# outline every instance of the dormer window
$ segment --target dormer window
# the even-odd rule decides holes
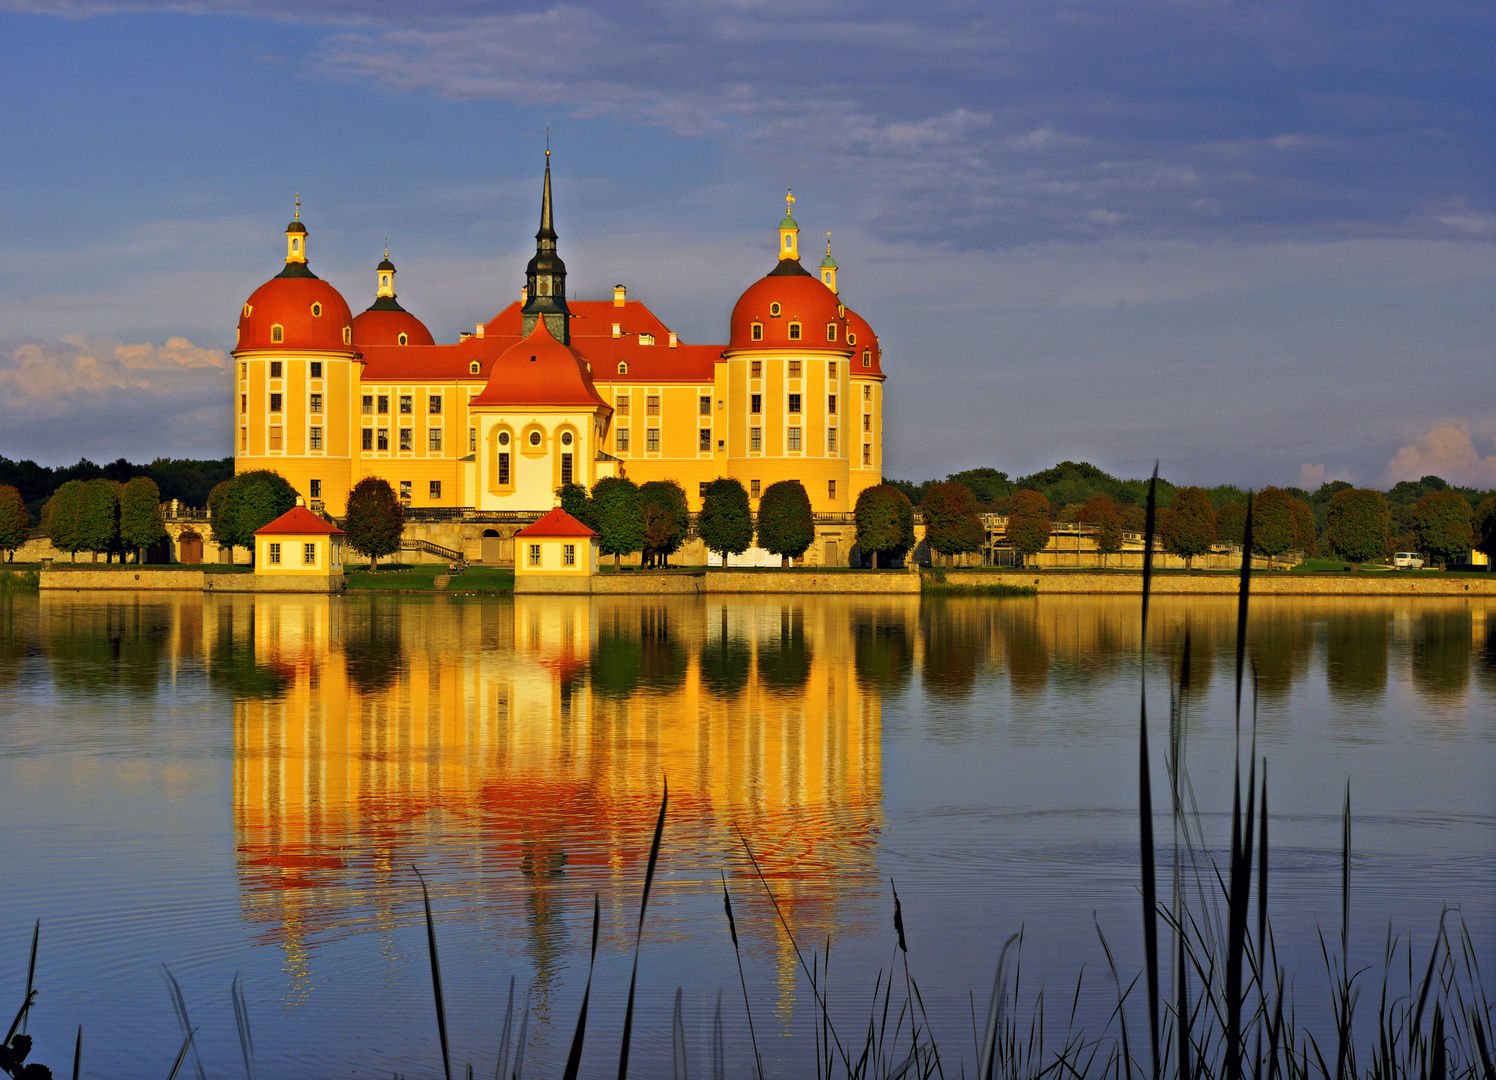
[[[480,371],[480,363],[477,361],[472,361],[469,366],[469,370],[470,374],[477,375]]]
[[[246,303],[243,309],[243,314],[244,318],[249,318],[252,312],[252,304]]]
[[[871,355],[870,350],[864,350],[862,357],[862,365],[865,369],[871,366]]]
[[[770,311],[771,317],[780,317],[782,310],[781,303],[775,302],[770,304]]]
[[[846,310],[844,303],[838,305],[837,313],[839,318],[845,318]]]
[[[271,328],[271,341],[274,343],[282,343],[284,340],[284,327],[280,324],[274,324]]]
[[[838,328],[836,323],[831,322],[826,325],[826,334],[828,342],[834,342],[837,340]]]
[[[849,331],[846,337],[846,340],[849,345],[856,346],[857,340],[855,332]]]
[[[408,335],[402,331],[397,338],[398,344],[402,346],[408,345],[409,341]]]
[[[314,302],[311,306],[311,314],[315,317],[320,317],[322,314],[323,308],[320,302]]]
[[[343,329],[343,341],[345,345],[351,345],[352,341],[352,335],[351,326],[345,326]]]
[[[621,361],[618,363],[617,370],[618,374],[625,375],[628,373],[628,365],[626,361]]]
[[[763,323],[754,322],[751,327],[751,339],[755,341],[759,341],[763,339]]]
[[[789,332],[788,336],[790,340],[801,340],[801,324],[796,322],[789,324]]]

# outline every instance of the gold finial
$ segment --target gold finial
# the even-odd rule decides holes
[[[293,220],[299,221],[300,202],[299,197],[299,192],[295,192],[295,211]]]
[[[389,257],[388,241],[388,237],[385,238],[384,253],[384,257],[387,261]],[[829,232],[828,234],[828,254],[829,252]]]
[[[792,189],[787,189],[786,204],[786,216],[788,217],[792,216],[792,209],[795,198],[792,193]]]
[[[829,256],[831,253],[831,244],[832,232],[828,230],[827,235],[827,245],[826,254]]]
[[[546,125],[546,144],[545,155],[547,159],[550,157],[551,153],[549,145],[550,131],[549,122]]]

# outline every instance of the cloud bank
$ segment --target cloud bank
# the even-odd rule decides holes
[[[1454,484],[1480,489],[1496,489],[1496,448],[1483,455],[1476,445],[1476,438],[1481,439],[1489,449],[1496,438],[1496,416],[1476,419],[1441,419],[1426,429],[1415,433],[1394,455],[1388,465],[1384,481],[1389,486],[1401,481],[1415,481],[1426,475],[1436,475]]]

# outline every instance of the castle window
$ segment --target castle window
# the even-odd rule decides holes
[[[837,411],[837,395],[828,395],[828,414],[835,415]]]
[[[562,445],[569,446],[573,444],[573,437],[572,432],[564,432],[561,436],[561,441]]]
[[[310,363],[310,377],[314,379],[319,379],[323,377],[323,363],[314,361]]]
[[[862,354],[862,366],[868,369],[871,365],[871,355],[870,350],[865,350]]]
[[[273,360],[270,364],[270,378],[278,378],[282,377],[282,362]]]
[[[711,452],[711,429],[707,428],[703,428],[699,430],[699,437],[698,452]]]
[[[828,480],[828,499],[835,500],[836,496],[836,480]]]
[[[702,500],[706,498],[710,481],[700,481],[698,487],[698,498]]]
[[[510,474],[510,454],[507,452],[501,452],[498,456],[497,479],[498,486],[506,486],[511,483]]]
[[[389,397],[386,395],[379,395],[377,401],[377,412],[381,415],[387,415],[389,412]]]
[[[397,339],[398,345],[404,346],[409,344],[409,339],[406,333],[403,332],[398,335]]]
[[[434,480],[429,482],[429,499],[433,501],[437,501],[441,500],[442,484],[441,480]]]
[[[365,415],[371,415],[374,410],[374,399],[372,395],[362,395],[362,413]]]
[[[561,454],[560,471],[561,483],[563,486],[570,485],[573,481],[573,456],[570,452]]]
[[[836,428],[829,428],[827,434],[827,449],[828,453],[835,453],[837,448],[836,444],[837,432]]]
[[[476,428],[469,428],[469,453],[475,453],[477,446],[477,433]]]
[[[314,414],[321,414],[323,411],[323,395],[319,393],[314,393],[310,395],[310,404],[309,411]]]
[[[657,395],[648,395],[646,398],[646,414],[649,416],[660,416],[660,397]]]
[[[616,430],[615,439],[615,449],[621,453],[628,453],[630,438],[629,433],[630,429],[626,428],[620,428]]]
[[[381,277],[381,284],[387,287],[390,283],[390,278],[388,274],[382,274]]]
[[[788,362],[788,377],[792,379],[797,379],[801,378],[801,361],[797,360],[792,360]]]
[[[751,414],[760,414],[762,411],[762,394],[752,394],[750,397],[750,410]]]
[[[317,547],[315,543],[303,543],[303,561],[304,565],[315,566],[317,561]]]
[[[310,497],[314,499],[321,498],[322,494],[321,487],[321,479],[310,479]]]
[[[699,396],[699,415],[708,417],[711,413],[711,398],[708,396]]]
[[[321,450],[323,447],[323,429],[320,427],[311,427],[309,430],[309,449],[314,450]]]
[[[282,451],[282,428],[279,426],[273,426],[269,428],[269,450],[277,452]]]
[[[345,345],[352,343],[352,333],[351,326],[345,326],[343,329],[343,341]]]
[[[413,446],[413,442],[411,429],[407,428],[401,428],[399,434],[399,450],[406,451],[412,450]]]
[[[837,377],[837,362],[833,361],[828,363],[828,379],[834,381]]]
[[[862,465],[870,465],[871,452],[871,448],[870,444],[864,444],[862,450]]]
[[[750,451],[757,452],[762,450],[762,427],[752,427],[750,430]]]
[[[752,479],[750,482],[750,496],[757,499],[760,495],[760,485],[761,483],[759,479]]]
[[[240,414],[247,413],[247,394],[240,394]]]
[[[472,361],[469,366],[469,370],[470,374],[477,375],[480,371],[480,365],[478,361]]]
[[[241,428],[240,433],[240,451],[247,451],[248,441],[248,433],[247,428]]]
[[[659,429],[655,428],[651,428],[646,430],[646,451],[651,452],[658,453],[660,448]]]
[[[382,451],[389,451],[389,440],[388,429],[378,429],[377,436],[377,450]]]
[[[373,449],[373,437],[374,433],[372,428],[364,428],[362,432],[362,449],[367,451]]]
[[[763,340],[763,324],[758,322],[754,322],[751,327],[751,340],[758,341]]]
[[[269,544],[268,561],[272,564],[281,564],[281,544],[277,542],[272,542]]]
[[[770,313],[771,317],[779,317],[782,311],[781,303],[775,302],[770,304]]]
[[[837,339],[838,330],[836,322],[829,322],[826,327],[826,334],[828,342],[835,342]]]
[[[273,343],[282,343],[284,340],[284,327],[280,324],[274,324],[271,328],[271,339]]]
[[[797,393],[792,393],[788,395],[788,412],[792,414],[799,414],[801,411],[801,395]]]
[[[541,443],[541,433],[537,430],[532,430],[529,435],[528,439],[529,443],[532,447],[538,447]]]
[[[273,393],[269,395],[269,411],[272,413],[280,413],[282,410],[282,395],[278,393]]]
[[[846,337],[847,342],[849,345],[856,346],[857,340],[855,332],[849,331]]]
[[[400,483],[400,490],[399,494],[402,501],[408,504],[412,496],[412,482],[408,480],[402,480]]]
[[[864,400],[870,400],[871,396],[871,385],[864,385],[863,392],[863,396]]]
[[[762,361],[755,360],[751,362],[751,369],[750,373],[751,377],[756,379],[762,377]]]
[[[498,440],[499,445],[503,446],[507,446],[510,441],[509,433],[506,431],[499,433]]]
[[[789,326],[789,331],[788,335],[790,340],[801,340],[801,324],[797,322],[792,322]]]
[[[440,453],[442,449],[442,430],[439,428],[432,428],[428,430],[428,452]]]
[[[321,317],[323,309],[321,303],[315,301],[311,306],[311,314],[315,317]]]
[[[801,448],[801,433],[802,429],[799,427],[789,427],[787,430],[787,448],[791,451],[799,451]]]
[[[871,431],[871,414],[864,414],[863,419],[863,431]]]
[[[401,395],[399,399],[399,410],[402,415],[410,415],[413,411],[413,399],[412,395]]]
[[[440,415],[442,412],[442,397],[438,395],[433,395],[428,398],[428,413],[431,415]]]
[[[629,415],[630,401],[629,395],[616,395],[615,402],[615,414],[620,417]]]
[[[574,566],[576,563],[576,544],[565,544],[563,547],[563,564],[567,566]]]
[[[628,362],[620,361],[617,368],[618,374],[623,375],[628,373]]]

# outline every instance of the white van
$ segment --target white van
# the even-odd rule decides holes
[[[1425,561],[1419,553],[1413,552],[1396,552],[1393,557],[1393,565],[1399,569],[1421,569],[1424,565]]]

